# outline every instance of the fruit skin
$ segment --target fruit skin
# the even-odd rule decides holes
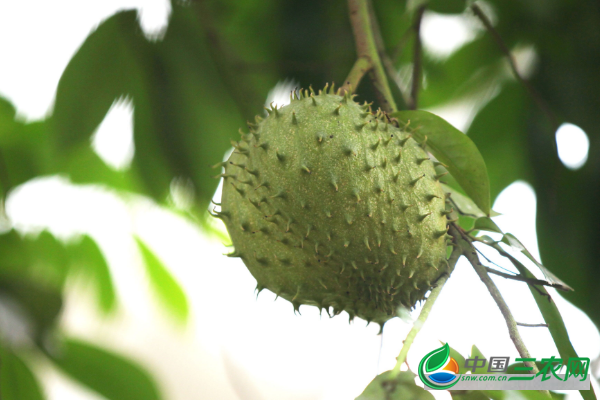
[[[352,100],[352,96],[321,92],[317,94],[304,91],[285,107],[268,109],[269,116],[263,120],[257,116],[257,124],[249,124],[250,134],[244,134],[224,166],[221,211],[214,214],[224,221],[236,250],[229,256],[240,257],[256,279],[258,291],[265,288],[292,302],[296,311],[303,303],[327,310],[332,306],[334,315],[346,310],[352,320],[356,316],[381,325],[394,316],[399,306],[413,307],[446,269],[446,236],[445,197],[432,162],[421,146],[407,133],[389,123],[383,113],[372,115],[368,105],[360,106]]]

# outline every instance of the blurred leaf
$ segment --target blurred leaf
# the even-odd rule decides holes
[[[473,345],[471,350],[471,354],[469,356],[470,359],[475,359],[473,358],[478,357],[479,360],[483,359],[487,361],[483,367],[473,368],[468,368],[472,373],[473,374],[487,374],[488,372],[487,358],[483,355],[476,345]],[[474,362],[473,360],[472,363]]]
[[[426,139],[428,149],[438,160],[447,165],[448,170],[478,207],[488,216],[490,209],[490,197],[489,182],[485,162],[474,143],[465,135],[443,119],[431,113],[420,110],[415,111],[408,110],[395,112],[391,115],[398,119],[402,124],[410,127],[414,138],[421,143]]]
[[[150,42],[144,37],[137,21],[136,11],[125,11],[116,14],[101,24],[87,39],[68,65],[59,83],[52,122],[59,146],[70,162],[68,170],[75,181],[101,182],[121,188],[145,192],[161,203],[166,201],[173,178],[190,179],[194,186],[196,197],[194,211],[204,212],[218,184],[212,177],[216,173],[208,167],[221,161],[226,150],[230,147],[229,139],[234,138],[244,122],[212,56],[196,7],[174,3],[169,25],[164,39]],[[90,136],[101,122],[114,101],[124,96],[130,97],[134,105],[134,130],[135,152],[131,172],[133,179],[125,178],[105,167],[91,168],[91,161],[97,166],[99,160],[81,146],[88,147]],[[77,169],[78,164],[85,167]]]
[[[159,298],[166,308],[181,321],[185,321],[188,317],[189,311],[188,301],[183,290],[164,264],[141,239],[136,236],[135,239],[138,246],[143,257],[150,281]]]
[[[38,122],[26,124],[16,120],[10,112],[12,105],[0,97],[0,108],[4,108],[4,113],[0,112],[0,195],[4,197],[13,188],[37,176],[51,173],[56,170],[52,167],[56,162],[52,153],[49,139],[46,133],[45,124]]]
[[[416,375],[411,372],[407,371],[400,372],[394,380],[390,378],[391,371],[386,371],[376,377],[356,400],[434,400],[433,395],[424,389],[416,385],[414,380]]]
[[[502,234],[503,233],[501,229],[497,226],[495,222],[490,219],[492,218],[486,217],[481,217],[477,219],[476,219],[474,224],[473,229],[487,231],[500,233]]]
[[[452,399],[457,400],[489,400],[489,397],[482,391],[477,390],[463,391],[454,391],[450,390],[450,393],[452,397]]]
[[[100,123],[115,100],[120,97],[133,94],[134,86],[140,78],[139,70],[143,67],[141,51],[147,44],[137,20],[137,11],[130,10],[117,13],[101,23],[95,31],[91,33],[69,62],[58,83],[52,121],[56,130],[59,145],[67,148],[81,141],[89,142],[89,138]]]
[[[19,304],[31,319],[33,330],[34,340],[40,344],[47,330],[53,327],[62,307],[62,298],[60,293],[31,281],[22,278],[0,275],[0,294],[8,296]]]
[[[513,235],[509,233],[505,233],[502,239],[502,242],[521,252],[535,264],[542,272],[545,277],[549,282],[554,284],[561,285],[564,290],[574,290],[570,286],[565,283],[535,259],[531,254],[519,240]]]
[[[477,93],[484,91],[498,81],[505,73],[502,62],[503,55],[490,35],[484,34],[467,43],[455,52],[451,54],[449,58],[441,62],[437,57],[429,57],[425,51],[423,62],[424,74],[427,78],[427,84],[419,94],[419,107],[424,108],[430,108],[447,104],[453,101],[466,99]],[[407,51],[405,62],[412,62],[412,55]]]
[[[498,400],[543,400],[548,398],[545,394],[538,391],[530,390],[475,390],[471,391],[450,391],[451,395],[454,400],[485,400],[489,399]],[[553,400],[554,399],[560,400],[564,398],[565,394],[559,394],[554,392],[550,392]]]
[[[429,10],[439,13],[448,14],[455,14],[462,13],[464,10],[465,12],[466,4],[465,0],[429,0],[427,4]]]
[[[459,369],[459,374],[464,374],[469,370],[465,368],[465,358],[457,351],[451,347],[450,348],[450,356],[455,359],[458,365]]]
[[[109,267],[100,249],[94,240],[85,234],[81,241],[70,249],[73,255],[73,262],[89,276],[96,289],[98,296],[98,302],[101,310],[106,313],[113,311],[116,305],[116,295],[111,276]]]
[[[0,375],[0,398],[4,400],[43,400],[45,397],[39,383],[34,375],[25,362],[19,356],[9,349],[0,347],[0,358],[1,362]]]
[[[4,274],[27,279],[46,287],[52,288],[60,292],[66,279],[69,269],[69,258],[66,247],[47,231],[43,231],[36,236],[20,236],[14,229],[0,236],[0,271]]]
[[[502,391],[498,390],[488,390],[484,391],[480,391],[493,400],[541,400],[548,399],[545,393],[539,391],[531,390],[506,390]],[[552,399],[563,399],[565,395],[553,392],[550,392]]]
[[[45,334],[54,324],[62,308],[62,298],[61,293],[68,266],[64,247],[59,243],[48,233],[44,232],[34,240],[22,238],[13,230],[0,236],[0,288],[0,293],[8,296],[17,302],[32,320],[34,340],[41,342]]]
[[[135,175],[128,171],[117,170],[107,165],[93,149],[87,141],[72,146],[68,154],[58,158],[57,171],[62,174],[67,174],[73,183],[100,183],[108,186],[112,189],[127,191],[144,192],[144,186]]]
[[[527,118],[530,114],[530,105],[526,98],[526,94],[523,89],[513,82],[505,84],[498,95],[489,102],[475,117],[468,130],[467,134],[477,146],[485,160],[490,183],[491,198],[492,200],[506,187],[515,181],[521,179],[529,180],[531,176],[531,161],[527,153],[527,128],[526,124]]]
[[[58,366],[75,379],[95,391],[109,400],[160,400],[161,396],[153,379],[146,371],[133,362],[119,355],[107,351],[81,341],[73,340],[66,340],[62,345],[58,355],[50,355]]]

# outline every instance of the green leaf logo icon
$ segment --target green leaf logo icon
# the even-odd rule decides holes
[[[427,355],[427,359],[425,367],[427,373],[434,371],[440,368],[445,364],[448,359],[450,350],[447,343],[443,346],[435,350]]]

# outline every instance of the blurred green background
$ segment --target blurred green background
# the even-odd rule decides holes
[[[46,118],[32,121],[19,116],[10,101],[0,98],[0,191],[3,204],[19,186],[40,177],[60,175],[77,184],[99,184],[125,196],[133,194],[148,198],[218,237],[223,236],[208,220],[207,210],[218,183],[210,166],[220,162],[240,128],[262,110],[267,94],[279,82],[292,77],[300,87],[321,87],[327,82],[343,82],[357,55],[344,1],[209,0],[184,2],[172,1],[167,31],[153,37],[144,34],[136,10],[120,11],[103,21],[87,38],[70,60],[59,81],[52,111]],[[481,4],[508,48],[513,51],[520,70],[556,119],[548,119],[529,92],[513,77],[506,59],[493,38],[462,2],[431,1],[424,19],[435,25],[440,17],[451,17],[468,32],[458,47],[445,55],[424,39],[423,78],[419,108],[434,110],[461,104],[464,116],[460,128],[474,140],[486,160],[493,198],[514,181],[525,180],[534,187],[537,197],[537,232],[542,263],[576,290],[563,295],[599,325],[600,321],[600,293],[595,286],[600,280],[600,215],[600,73],[600,3],[580,0],[562,0],[505,2],[493,0]],[[44,399],[44,391],[26,360],[33,351],[50,368],[57,368],[108,400],[163,399],[153,377],[133,360],[62,334],[57,327],[68,277],[81,275],[94,289],[100,311],[109,316],[119,303],[107,259],[91,235],[66,242],[46,231],[36,235],[23,235],[4,214],[0,238],[0,303],[3,309],[30,322],[27,340],[14,340],[9,323],[0,328],[0,389],[3,399]],[[372,0],[392,65],[390,77],[399,105],[410,84],[414,38],[410,31],[417,3],[404,1]],[[118,169],[105,163],[91,145],[93,134],[118,99],[132,102],[135,151],[130,167]],[[187,320],[190,308],[183,289],[149,244],[135,237],[154,295],[179,322]],[[589,137],[588,159],[580,168],[566,168],[557,154],[556,130],[564,121],[579,126]],[[367,78],[358,89],[358,100],[377,101]],[[187,196],[184,205],[175,192],[183,187]]]

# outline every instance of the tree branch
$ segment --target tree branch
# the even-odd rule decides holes
[[[381,105],[382,109],[387,112],[392,112],[397,110],[395,102],[392,96],[382,63],[376,45],[369,13],[368,0],[348,0],[350,18],[355,40],[358,58],[365,58],[369,60],[372,68],[369,72]]]
[[[453,248],[453,250],[448,261],[449,269],[447,273],[443,275],[436,283],[437,287],[433,288],[422,309],[417,320],[414,323],[405,340],[404,341],[403,346],[397,358],[397,362],[391,373],[392,378],[398,374],[402,365],[405,361],[409,350],[416,336],[426,321],[435,302],[443,287],[453,271],[457,261],[463,251],[458,246]]]
[[[415,44],[414,42],[413,65],[413,70],[411,94],[411,101],[409,105],[409,109],[416,110],[418,105],[418,97],[421,80],[421,60],[422,50],[420,32],[422,17],[426,8],[426,5],[421,5],[417,10],[415,16],[415,21],[413,25]]]
[[[557,118],[551,110],[549,106],[529,82],[521,76],[517,68],[516,62],[511,52],[489,19],[477,4],[472,4],[471,8],[474,13],[481,21],[494,39],[497,45],[507,58],[511,69],[516,79],[521,83],[537,105],[546,116],[552,125],[555,132],[559,125]]]
[[[462,233],[460,228],[451,223],[449,231],[452,236],[457,239],[458,243],[462,250],[462,254],[467,258],[486,287],[499,308],[506,322],[510,337],[519,353],[522,358],[531,358],[530,354],[523,341],[518,330],[516,321],[498,289],[487,273],[486,269],[480,263],[476,251],[467,235]],[[526,365],[533,368],[531,372],[537,374],[539,371],[535,363],[529,362],[525,362]]]

